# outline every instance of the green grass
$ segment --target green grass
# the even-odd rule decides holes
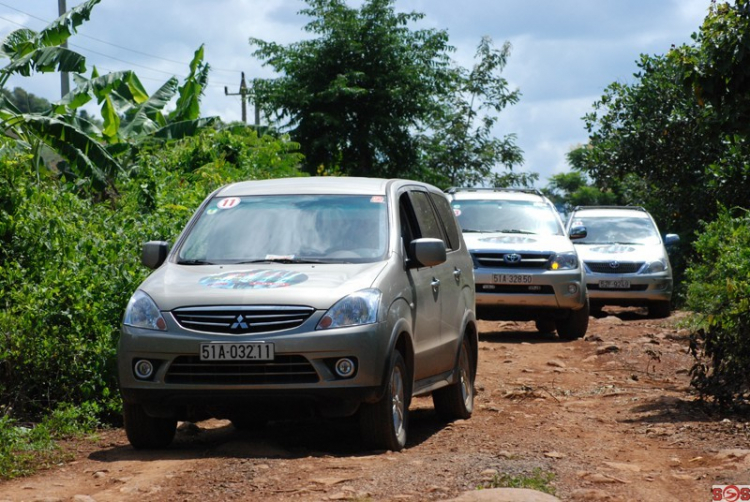
[[[555,494],[555,488],[549,485],[555,478],[555,473],[544,471],[540,468],[535,468],[530,475],[522,474],[516,476],[506,473],[499,473],[494,475],[493,479],[479,487],[479,489],[504,488],[523,488],[535,490],[553,495]]]
[[[70,406],[62,406],[37,424],[20,424],[7,415],[0,417],[0,481],[30,475],[44,468],[70,460],[72,455],[58,445],[58,441],[66,438],[79,437],[94,430],[99,423],[83,410]]]

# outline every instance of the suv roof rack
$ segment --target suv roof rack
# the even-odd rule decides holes
[[[573,211],[581,210],[596,209],[616,209],[635,210],[647,212],[645,208],[641,206],[614,205],[604,206],[598,206],[594,205],[588,206],[585,205],[581,206],[577,206],[573,208]]]
[[[517,192],[533,194],[543,196],[543,193],[539,189],[531,188],[518,188],[496,187],[450,187],[444,191],[451,194],[461,191],[474,192],[484,191],[501,192]]]

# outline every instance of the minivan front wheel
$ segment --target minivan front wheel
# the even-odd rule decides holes
[[[560,338],[568,340],[573,340],[581,338],[585,335],[588,327],[590,310],[589,312],[589,303],[587,300],[584,307],[578,310],[572,310],[567,318],[558,320],[556,322],[557,331]]]
[[[363,403],[360,408],[360,429],[362,438],[371,448],[398,451],[404,448],[406,442],[410,393],[407,377],[407,369],[402,356],[397,350],[392,353],[386,385],[386,391],[379,401],[372,403]]]
[[[123,403],[123,414],[125,430],[129,441],[134,448],[139,449],[159,449],[167,447],[172,441],[176,433],[177,419],[153,417],[149,416],[141,405],[133,404]]]
[[[470,418],[473,412],[474,404],[474,380],[475,370],[469,350],[469,342],[465,337],[461,344],[456,370],[458,375],[458,381],[452,384],[432,392],[434,406],[438,415],[445,420],[466,419]]]

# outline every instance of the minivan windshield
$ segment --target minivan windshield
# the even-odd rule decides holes
[[[205,207],[187,236],[178,253],[178,263],[188,265],[253,263],[259,262],[306,263],[360,263],[380,261],[385,258],[387,247],[387,209],[385,196],[340,195],[270,195],[266,196],[216,197]]]
[[[661,240],[657,230],[649,218],[618,216],[599,216],[595,217],[574,215],[570,226],[586,226],[587,234],[586,238],[575,240],[576,244],[637,244],[652,245],[659,244]]]
[[[563,229],[553,207],[541,202],[509,200],[491,200],[453,200],[452,206],[463,232],[498,232],[524,234],[551,235],[564,235]]]

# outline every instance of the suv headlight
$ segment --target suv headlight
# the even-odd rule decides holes
[[[648,263],[642,270],[641,274],[651,274],[663,272],[667,270],[667,263],[663,260],[657,260]]]
[[[164,319],[154,301],[146,293],[141,290],[137,290],[132,296],[126,308],[123,320],[123,324],[135,327],[156,330],[165,331],[167,327]]]
[[[565,270],[574,269],[578,268],[578,258],[576,252],[568,252],[566,253],[559,253],[552,256],[549,263],[548,268],[551,270]]]
[[[377,322],[377,318],[381,295],[380,289],[365,289],[351,294],[341,299],[332,306],[320,320],[316,328],[317,330],[370,324]]]

